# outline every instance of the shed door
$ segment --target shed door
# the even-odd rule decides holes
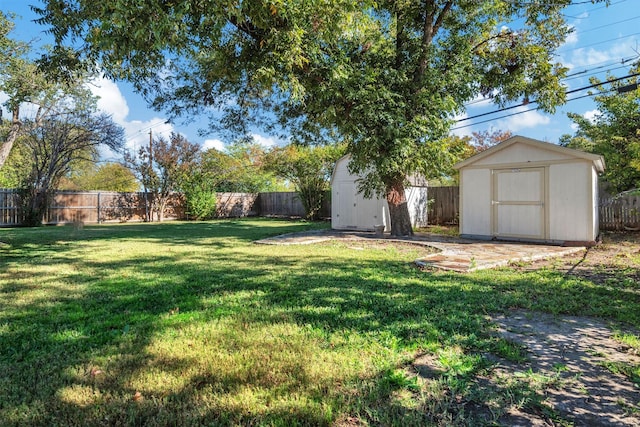
[[[355,198],[355,193],[354,184],[349,182],[338,182],[337,198],[338,212],[337,216],[338,222],[340,228],[353,228],[356,224],[356,208],[357,204]]]
[[[493,234],[497,237],[507,237],[545,239],[545,208],[544,204],[545,168],[516,168],[514,169],[493,170]]]

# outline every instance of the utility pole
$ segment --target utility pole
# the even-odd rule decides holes
[[[149,207],[148,194],[148,189],[145,185],[145,214],[147,223],[152,221],[152,213]],[[153,156],[152,135],[152,131],[150,128],[149,133],[149,176],[152,172],[153,163]]]
[[[149,165],[151,169],[152,167],[153,156],[152,139],[152,130],[150,130],[149,133]]]

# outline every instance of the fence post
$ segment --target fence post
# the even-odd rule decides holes
[[[101,220],[101,211],[100,213],[101,207],[101,194],[99,191],[97,194],[97,223],[100,224]]]

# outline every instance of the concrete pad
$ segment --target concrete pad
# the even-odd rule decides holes
[[[391,243],[395,241],[422,244],[436,248],[440,251],[414,261],[421,268],[431,268],[461,272],[466,272],[503,266],[516,262],[524,262],[563,256],[585,250],[585,247],[566,247],[549,245],[478,240],[474,240],[424,233],[417,233],[413,236],[399,238],[387,236],[381,238],[374,233],[330,230],[315,230],[298,233],[291,233],[260,240],[255,243],[260,244],[288,245],[317,243],[332,240],[348,240],[371,239],[379,240]]]
[[[499,267],[515,262],[524,262],[562,256],[586,250],[584,247],[566,247],[532,244],[478,241],[471,243],[459,244],[450,242],[444,243],[437,242],[432,245],[443,252],[424,257],[415,261],[418,266],[425,268],[433,268],[463,272]]]

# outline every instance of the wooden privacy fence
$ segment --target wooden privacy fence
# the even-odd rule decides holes
[[[427,214],[429,224],[437,224],[441,225],[448,224],[457,224],[459,217],[459,186],[445,186],[443,187],[429,187],[427,193],[429,202]]]
[[[143,221],[151,205],[153,196],[142,192],[132,193],[104,192],[72,192],[60,191],[55,193],[53,200],[45,214],[43,223],[52,225],[79,222],[87,223],[112,222]],[[20,200],[18,191],[11,189],[0,190],[0,226],[14,226],[21,225]],[[183,197],[176,193],[170,197],[164,212],[164,219],[168,220],[185,218]]]
[[[79,222],[86,223],[144,221],[152,201],[152,195],[143,193],[91,192],[61,192],[55,194],[53,202],[45,215],[44,223],[52,225]],[[222,218],[228,217],[269,216],[304,217],[305,213],[304,208],[295,192],[272,192],[270,193],[217,193],[216,216]],[[0,190],[0,226],[15,226],[21,224],[19,193],[12,189]],[[176,193],[168,202],[164,215],[164,220],[189,219],[182,196]],[[322,217],[330,217],[331,208],[328,193],[321,212]]]
[[[221,218],[232,217],[239,217],[254,216],[258,215],[256,208],[256,201],[259,197],[259,193],[217,193],[216,216]]]
[[[271,216],[304,217],[306,214],[304,207],[297,194],[293,192],[264,192],[258,194],[257,201],[257,210],[261,216]],[[331,215],[331,193],[326,191],[323,201],[319,216],[322,218],[329,218]]]
[[[600,194],[599,213],[599,222],[601,230],[613,230],[617,231],[624,230],[640,230],[640,193],[636,192],[635,194],[630,193],[613,196],[605,194]]]
[[[78,222],[90,223],[107,222],[143,221],[151,203],[152,195],[143,193],[89,192],[57,192],[45,216],[45,224],[60,224]],[[306,214],[296,192],[269,192],[267,193],[217,193],[217,217],[273,216],[302,217]],[[601,230],[633,230],[640,229],[640,196],[637,192],[613,196],[603,193],[600,196],[599,217]],[[428,192],[428,223],[433,224],[457,224],[459,208],[459,187],[429,187]],[[15,190],[0,189],[0,226],[13,226],[20,225],[21,221],[19,193]],[[183,197],[177,193],[172,196],[167,205],[164,216],[165,220],[188,219]],[[328,192],[320,215],[328,219],[331,215],[331,200]]]

